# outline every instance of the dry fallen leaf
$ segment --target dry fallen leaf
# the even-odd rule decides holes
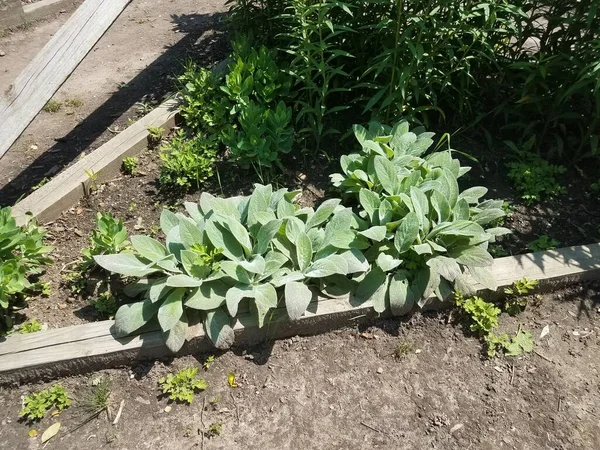
[[[541,339],[548,335],[550,331],[549,325],[545,325],[547,326],[544,326],[540,334],[540,339]]]
[[[47,428],[42,435],[41,442],[42,444],[46,442],[57,434],[59,430],[61,425],[60,422],[56,422],[56,423]]]
[[[236,377],[234,373],[232,372],[228,374],[228,382],[229,386],[233,388],[238,387],[235,380]]]

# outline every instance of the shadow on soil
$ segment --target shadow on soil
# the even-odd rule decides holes
[[[183,36],[177,43],[165,49],[163,54],[120,89],[115,92],[106,102],[92,113],[69,133],[61,138],[49,149],[35,160],[14,179],[0,189],[0,205],[5,206],[14,204],[24,193],[28,194],[33,186],[37,185],[51,168],[56,173],[68,165],[82,153],[88,150],[97,139],[121,116],[137,103],[144,104],[157,104],[175,90],[174,79],[183,69],[184,64],[191,59],[204,66],[210,66],[223,59],[227,53],[227,45],[223,28],[224,12],[214,14],[197,14],[172,16],[173,27]],[[135,53],[135,47],[130,50]]]

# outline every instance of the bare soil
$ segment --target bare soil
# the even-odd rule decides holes
[[[216,355],[216,362],[205,372],[201,366],[207,355],[144,363],[137,366],[60,379],[75,400],[74,405],[55,417],[45,417],[40,423],[28,424],[17,420],[23,394],[49,387],[51,382],[5,388],[0,391],[0,448],[42,448],[39,435],[54,422],[61,422],[60,433],[47,444],[48,449],[145,449],[220,448],[275,449],[417,449],[432,448],[455,449],[600,449],[600,367],[599,337],[600,301],[597,284],[585,284],[544,295],[541,304],[515,317],[502,314],[499,328],[514,334],[519,326],[532,332],[536,343],[534,352],[518,358],[499,357],[490,361],[482,358],[482,347],[477,338],[465,336],[455,314],[441,313],[413,316],[404,320],[383,320],[314,337],[298,337]],[[163,374],[195,366],[210,385],[207,391],[197,394],[191,406],[172,403],[159,395],[157,381]],[[82,406],[93,381],[102,375],[112,381],[111,414],[113,421],[119,405],[124,401],[123,413],[116,426],[104,414],[76,429],[88,416]],[[220,436],[202,437],[213,423],[223,426]],[[227,379],[230,372],[235,374],[238,387],[230,388]],[[28,438],[30,428],[39,431],[38,438]],[[405,354],[395,355],[399,344],[406,349]],[[549,334],[539,338],[544,327],[549,326]]]

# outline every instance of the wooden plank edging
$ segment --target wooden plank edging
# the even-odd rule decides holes
[[[116,339],[112,334],[113,321],[104,321],[24,335],[12,335],[0,342],[0,383],[19,382],[35,378],[50,378],[69,373],[80,373],[128,364],[140,359],[162,357],[171,355],[159,331],[149,331],[136,336]],[[499,289],[510,285],[516,280],[524,278],[539,280],[542,287],[555,286],[579,280],[600,278],[600,243],[549,251],[495,259],[491,269],[498,281]],[[353,323],[356,318],[370,318],[375,314],[369,301],[355,306],[350,298],[321,298],[311,303],[306,314],[296,322],[289,321],[284,308],[277,309],[270,323],[260,330],[256,325],[254,317],[249,314],[240,315],[234,326],[236,345],[248,345],[267,340],[278,339],[296,335],[308,335],[327,331]],[[197,352],[209,352],[213,349],[200,324],[195,324],[188,332],[188,341],[179,355]],[[433,300],[425,309],[440,308],[440,302]]]
[[[101,183],[110,179],[118,174],[120,169],[122,160],[126,157],[137,153],[146,148],[148,141],[148,127],[159,127],[168,129],[174,126],[179,104],[177,98],[166,101],[146,115],[97,149],[54,177],[51,181],[44,185],[14,206],[13,213],[19,225],[24,224],[30,214],[42,223],[56,219],[65,210],[76,204],[86,193],[89,188],[90,179],[86,172],[98,174],[97,183]]]
[[[86,0],[82,4],[48,42],[16,79],[0,97],[0,157],[4,155],[42,108],[66,80],[128,4],[131,0]]]

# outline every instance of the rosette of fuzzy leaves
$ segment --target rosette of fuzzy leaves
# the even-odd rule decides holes
[[[330,278],[341,277],[348,280],[354,275],[364,273],[370,267],[359,249],[368,247],[368,241],[351,229],[356,223],[350,210],[342,207],[337,199],[325,201],[319,208],[301,208],[292,201],[298,193],[282,189],[273,191],[272,186],[256,185],[252,196],[222,199],[203,192],[198,203],[185,203],[187,215],[164,210],[161,216],[161,227],[166,236],[166,244],[145,236],[131,236],[131,242],[136,254],[120,254],[96,256],[96,262],[105,269],[129,277],[140,278],[127,288],[128,294],[142,296],[142,301],[120,307],[115,317],[117,336],[129,335],[155,319],[166,336],[166,344],[175,352],[184,344],[190,318],[195,310],[202,313],[207,334],[218,348],[226,348],[233,343],[232,318],[237,317],[241,300],[248,299],[251,317],[262,327],[268,319],[272,310],[283,303],[289,317],[293,320],[302,316],[315,296],[315,290],[310,287]]]
[[[332,183],[341,190],[344,197],[355,201],[358,227],[358,234],[370,240],[372,246],[364,253],[372,267],[353,294],[356,302],[371,300],[376,311],[381,312],[389,308],[397,315],[409,312],[417,304],[422,307],[433,294],[443,301],[455,288],[468,293],[477,282],[489,289],[496,289],[496,283],[489,267],[493,260],[487,249],[497,236],[509,233],[507,229],[491,225],[504,215],[501,200],[480,200],[488,191],[483,187],[473,187],[460,192],[457,180],[470,169],[452,157],[451,150],[425,154],[433,144],[433,134],[419,128],[409,131],[408,122],[402,121],[392,128],[378,123],[371,123],[368,130],[360,126],[354,126],[355,135],[362,148],[359,153],[342,156],[341,163],[343,173],[331,175]]]

